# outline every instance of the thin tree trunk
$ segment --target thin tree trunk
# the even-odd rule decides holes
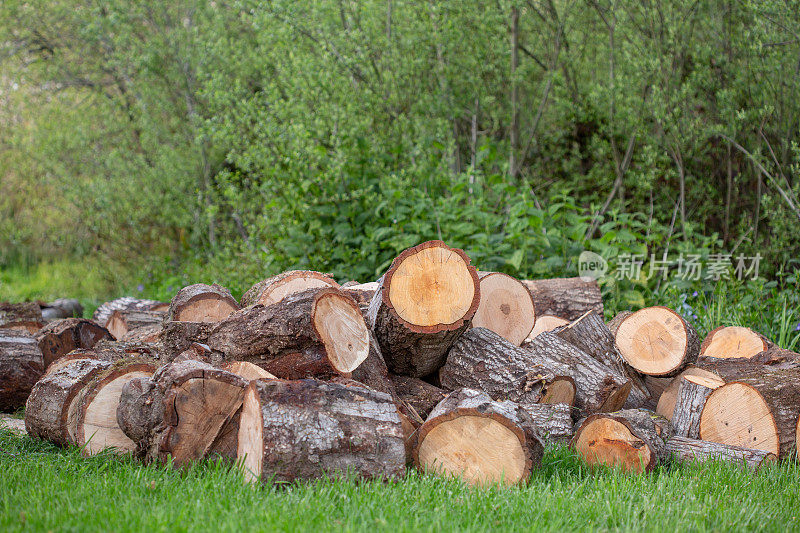
[[[518,29],[519,13],[518,9],[515,5],[511,10],[511,115],[509,166],[509,174],[512,179],[516,178],[517,170],[516,152],[519,138],[519,120],[518,97],[518,87],[516,77],[516,73],[518,66]]]

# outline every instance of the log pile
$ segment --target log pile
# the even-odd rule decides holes
[[[290,271],[258,282],[238,301],[220,285],[194,284],[179,290],[169,304],[125,298],[101,306],[94,322],[75,317],[54,321],[31,336],[25,327],[0,328],[0,410],[16,410],[26,402],[26,431],[61,446],[78,445],[87,456],[109,449],[181,468],[212,456],[237,464],[247,481],[272,480],[280,482],[349,475],[380,479],[401,478],[407,465],[479,485],[523,483],[540,464],[544,447],[566,443],[589,463],[615,466],[629,472],[648,472],[670,461],[722,460],[753,468],[794,455],[800,411],[800,355],[781,349],[746,327],[715,328],[702,342],[692,325],[673,310],[658,306],[621,314],[605,324],[598,284],[580,279],[520,280],[498,272],[478,272],[464,252],[433,240],[401,252],[377,282],[339,284],[328,275],[312,271]]]

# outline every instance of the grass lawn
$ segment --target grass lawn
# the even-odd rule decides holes
[[[685,531],[800,530],[800,466],[794,463],[766,467],[754,474],[720,462],[664,467],[646,475],[627,475],[607,469],[589,469],[568,449],[559,447],[547,450],[542,469],[535,471],[527,486],[511,488],[470,488],[458,482],[410,472],[406,479],[393,483],[326,480],[287,486],[246,487],[236,469],[209,460],[184,472],[140,464],[131,459],[104,455],[84,459],[77,448],[62,450],[41,441],[0,429],[0,531],[186,531],[291,530],[399,531],[442,530],[467,531],[495,530],[552,531],[576,530]]]

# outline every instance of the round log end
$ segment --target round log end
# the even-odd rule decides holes
[[[635,433],[628,421],[622,418],[611,415],[598,415],[589,416],[576,432],[572,445],[579,455],[588,463],[594,465],[603,465],[620,467],[623,471],[639,473],[654,469],[656,462],[656,455],[649,445]]]
[[[359,308],[353,299],[337,289],[332,288],[320,291],[316,296],[313,314],[314,327],[325,348],[326,353],[331,364],[335,370],[341,373],[350,373],[360,365],[367,357],[369,353],[369,331]]]
[[[687,361],[691,341],[688,326],[683,318],[674,311],[665,307],[657,306],[643,309],[631,314],[621,322],[616,334],[616,343],[624,359],[633,367],[641,373],[655,376],[668,375],[680,369]]]
[[[730,358],[751,358],[768,349],[768,344],[762,336],[749,328],[737,326],[729,326],[727,327],[719,327],[711,331],[702,342],[700,349],[700,356],[711,357],[719,359]]]
[[[519,346],[531,333],[534,326],[535,318],[534,301],[528,289],[518,280],[506,274],[492,272],[480,274],[480,302],[473,319],[473,327],[484,327],[495,332],[513,344]]]

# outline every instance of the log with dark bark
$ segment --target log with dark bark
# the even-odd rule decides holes
[[[700,418],[707,399],[715,389],[721,386],[717,380],[710,380],[700,377],[688,376],[681,378],[671,422],[676,436],[698,439],[700,435]]]
[[[360,307],[368,307],[375,293],[379,288],[378,282],[359,283],[355,282],[349,282],[342,285],[341,287],[343,291],[353,297]]]
[[[562,326],[568,325],[569,321],[565,319],[551,315],[542,315],[536,317],[535,323],[533,328],[527,339],[523,342],[528,342],[543,332],[548,331],[552,331]]]
[[[571,321],[576,319],[591,309],[602,316],[604,311],[601,293],[596,280],[585,280],[579,277],[532,280],[522,280],[523,284],[529,289],[533,298],[537,315],[551,315]]]
[[[729,326],[715,328],[706,336],[701,345],[699,355],[701,357],[728,358],[750,358],[768,349],[770,344],[766,338],[749,328],[737,326]]]
[[[0,329],[0,412],[13,411],[24,405],[35,383],[40,379],[44,372],[43,357],[35,338],[24,332],[11,329]]]
[[[527,481],[533,467],[540,464],[543,453],[543,446],[534,422],[528,413],[518,405],[510,401],[500,402],[493,401],[486,393],[468,389],[461,389],[451,393],[436,406],[418,432],[417,446],[414,451],[415,464],[419,467],[442,474],[460,476],[467,484],[480,485],[500,484],[511,485]]]
[[[800,369],[777,369],[763,366],[756,371],[740,375],[718,388],[708,397],[700,419],[700,439],[771,452],[783,459],[793,455],[796,445],[797,425],[800,414]]]
[[[479,272],[480,286],[480,302],[473,319],[473,327],[485,327],[499,335],[518,347],[531,334],[536,318],[533,299],[526,287],[518,280],[506,274],[494,272]]]
[[[733,446],[679,436],[675,436],[668,440],[666,444],[667,452],[675,459],[686,462],[716,460],[729,462],[753,469],[757,469],[763,465],[777,461],[775,454],[765,451]]]
[[[266,307],[258,305],[243,309],[215,326],[208,338],[208,345],[215,351],[223,354],[229,359],[246,360],[261,366],[279,378],[304,377],[330,373],[349,374],[367,358],[369,351],[369,333],[360,310],[354,300],[338,289],[330,287],[321,289],[311,289],[285,297],[281,301]]]
[[[687,365],[695,362],[699,352],[700,340],[695,329],[676,312],[666,307],[657,306],[643,309],[631,314],[620,323],[615,336],[616,344],[622,356],[628,364],[640,373],[655,376],[674,376]]]
[[[427,417],[432,409],[447,396],[447,391],[426,382],[421,379],[407,376],[391,375],[391,379],[398,398],[406,404],[412,407],[415,413],[423,420]]]
[[[699,379],[708,387],[715,388],[724,384],[724,380],[720,376],[713,372],[689,364],[683,371],[674,378],[649,378],[648,383],[651,379],[658,380],[665,380],[667,383],[659,395],[659,399],[656,409],[656,413],[670,420],[672,419],[678,395],[678,390],[683,378],[691,377]]]
[[[7,329],[32,334],[36,333],[44,324],[41,310],[38,304],[34,302],[14,303],[4,302],[0,302],[0,329]]]
[[[129,331],[135,330],[143,327],[156,326],[161,326],[165,315],[163,311],[145,311],[132,309],[134,310],[117,310],[113,311],[105,326],[115,339],[122,340]]]
[[[111,367],[111,362],[85,358],[78,360],[47,375],[37,382],[27,400],[25,415],[25,426],[28,433],[33,436],[48,440],[58,445],[63,446],[76,443],[77,415],[77,404],[76,399],[85,386],[101,372]]]
[[[45,367],[47,367],[56,360],[74,350],[91,348],[102,339],[113,339],[111,335],[107,329],[92,321],[80,318],[66,318],[52,321],[38,331],[35,337],[42,353]]]
[[[277,275],[257,283],[246,292],[241,299],[241,307],[245,307],[258,304],[268,306],[278,302],[290,295],[312,289],[318,289],[330,287],[339,288],[339,284],[330,276],[320,272],[305,270],[292,270]]]
[[[93,320],[102,326],[107,327],[107,323],[113,312],[117,310],[159,311],[165,314],[168,309],[170,303],[152,300],[140,299],[132,297],[122,297],[102,304],[97,308],[93,315]]]
[[[571,445],[585,461],[591,464],[600,464],[619,467],[625,472],[641,472],[653,470],[657,464],[669,458],[666,445],[667,440],[673,436],[669,422],[651,411],[640,409],[633,409],[601,414],[595,414],[579,422],[578,427]]]
[[[540,437],[546,441],[565,444],[569,442],[573,434],[573,428],[572,409],[569,405],[561,403],[551,404],[519,404],[520,408],[526,411],[533,421]]]
[[[251,481],[272,479],[283,481],[345,475],[349,472],[365,478],[390,478],[403,476],[405,464],[404,434],[397,408],[389,395],[364,388],[314,380],[287,381],[283,380],[252,381],[246,389],[238,437],[238,456],[246,478]]]
[[[47,322],[60,319],[69,318],[80,318],[83,314],[83,307],[77,299],[60,298],[50,302],[38,302],[40,306],[43,320]]]
[[[388,367],[393,373],[421,377],[437,372],[444,364],[448,351],[460,334],[468,328],[480,301],[479,281],[476,271],[463,251],[447,247],[442,241],[430,241],[408,249],[395,258],[390,268],[379,282],[380,288],[375,294],[368,310],[369,321],[379,343]]]
[[[386,364],[377,341],[372,332],[370,330],[369,335],[369,352],[367,358],[356,368],[352,372],[352,379],[361,383],[374,390],[388,394],[393,397],[397,395],[394,384],[389,374],[388,368]]]
[[[227,289],[217,284],[210,285],[198,283],[180,289],[171,300],[166,320],[171,321],[194,322],[208,322],[215,323],[223,320],[239,309],[239,305]]]
[[[463,334],[455,343],[448,354],[446,363],[439,371],[440,382],[445,389],[452,390],[463,388],[475,389],[486,393],[495,401],[507,400],[523,403],[538,403],[547,399],[549,403],[565,403],[571,406],[574,402],[576,393],[573,378],[564,368],[559,368],[561,374],[556,374],[551,365],[545,361],[532,359],[529,351],[514,345],[496,333],[485,328],[472,328]]]
[[[187,350],[195,343],[204,345],[208,343],[209,336],[216,325],[216,323],[167,321],[163,325],[159,339],[159,343],[162,355],[161,359],[163,363],[168,363],[172,361],[179,355]]]

